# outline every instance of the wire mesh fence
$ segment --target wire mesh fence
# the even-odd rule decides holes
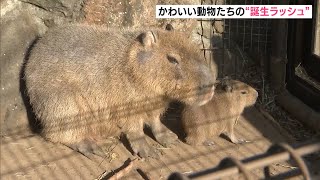
[[[204,45],[203,48],[207,51],[212,52],[211,61],[216,62],[218,69],[219,77],[229,76],[237,78],[239,77],[248,64],[256,63],[260,66],[266,66],[265,62],[271,50],[271,20],[265,19],[200,19],[201,28],[207,30],[203,30],[201,36],[211,40],[210,44]],[[251,1],[247,0],[246,1],[226,0],[203,0],[201,4],[212,4],[216,5],[223,4],[227,4],[234,5],[239,4],[262,5],[270,5],[270,0]]]

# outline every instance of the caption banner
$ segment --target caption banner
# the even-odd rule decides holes
[[[156,18],[210,18],[231,19],[235,18],[236,19],[312,19],[312,5],[156,5]]]

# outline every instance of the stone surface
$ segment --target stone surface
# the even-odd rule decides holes
[[[61,13],[61,15],[65,16],[65,17],[77,20],[83,16],[81,9],[82,9],[83,0],[19,0],[26,3],[29,3],[45,10],[50,12]]]
[[[82,1],[70,0],[2,0],[1,2],[1,49],[0,53],[1,81],[0,98],[1,100],[0,115],[1,136],[20,136],[30,133],[29,123],[30,117],[30,113],[27,113],[25,104],[28,104],[22,95],[25,90],[23,86],[22,73],[22,66],[27,54],[28,49],[35,39],[45,33],[48,28],[49,27],[65,23],[78,21],[83,17],[82,8]]]
[[[1,112],[0,116],[1,130],[2,135],[13,134],[18,134],[26,132],[28,129],[28,124],[26,111],[20,91],[20,74],[21,68],[29,46],[39,33],[38,29],[40,29],[34,18],[27,13],[20,10],[20,14],[16,16],[13,12],[9,12],[7,17],[1,21],[1,38],[0,36],[1,48],[0,55],[1,59],[0,63],[1,71],[1,88],[0,92],[1,104]]]
[[[155,19],[155,8],[157,4],[161,5],[170,4],[200,4],[200,0],[184,0],[186,1],[178,0],[152,0],[148,1],[138,0],[128,0],[113,1],[109,0],[105,1],[101,0],[87,0],[84,6],[84,10],[86,14],[85,22],[91,24],[104,24],[110,27],[128,27],[139,28],[148,26],[157,27],[165,27],[165,25],[169,23],[173,26],[175,30],[190,32],[192,31],[194,27],[195,19]]]

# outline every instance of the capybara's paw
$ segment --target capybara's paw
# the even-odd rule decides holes
[[[102,148],[100,148],[96,142],[92,140],[85,139],[77,143],[70,144],[66,145],[71,148],[76,151],[77,151],[85,156],[90,159],[92,159],[94,154],[95,155],[96,155],[104,158],[105,156],[106,158],[107,154]]]
[[[156,140],[163,146],[165,147],[169,147],[169,145],[176,143],[178,139],[178,136],[172,132],[171,131],[167,131],[167,132],[156,135],[154,136],[156,136]]]
[[[205,146],[214,146],[215,145],[214,141],[208,139],[206,140],[201,143]]]
[[[226,134],[229,138],[232,143],[237,144],[241,144],[251,142],[244,139],[237,138],[234,133],[230,133],[232,134],[228,136],[228,134]]]
[[[203,142],[206,140],[195,136],[188,136],[185,138],[185,142],[190,145],[195,146],[199,145],[203,145]]]
[[[243,139],[233,138],[235,139],[231,139],[231,142],[235,144],[242,144],[250,142],[250,141]]]
[[[133,148],[134,153],[138,155],[143,158],[147,158],[149,157],[157,159],[159,158],[159,156],[155,148],[148,144],[144,137],[140,139],[133,141],[135,142],[130,142],[131,146],[132,150]]]

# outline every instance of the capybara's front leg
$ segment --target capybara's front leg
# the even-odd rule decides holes
[[[134,153],[139,155],[140,157],[147,158],[147,157],[158,158],[158,155],[156,151],[153,147],[149,145],[144,134],[143,127],[143,121],[140,121],[140,122],[131,127],[126,131],[126,135],[129,142]]]
[[[178,136],[167,128],[166,126],[161,123],[160,119],[156,119],[150,122],[149,123],[150,129],[151,127],[152,132],[156,139],[162,146],[167,147],[171,144],[172,144],[178,140]]]
[[[195,128],[196,130],[188,132],[186,137],[185,140],[186,143],[193,146],[204,145],[208,146],[209,144],[210,143],[206,144],[207,142],[206,143],[207,138],[202,135],[200,134],[202,133],[198,133],[196,128]],[[214,144],[213,142],[212,145]]]
[[[236,137],[234,130],[234,128],[238,121],[240,117],[240,116],[238,117],[233,120],[229,122],[228,121],[226,132],[225,134],[228,138],[229,136],[230,141],[235,144],[239,144],[247,142],[250,142],[243,139],[239,139],[241,138]]]

